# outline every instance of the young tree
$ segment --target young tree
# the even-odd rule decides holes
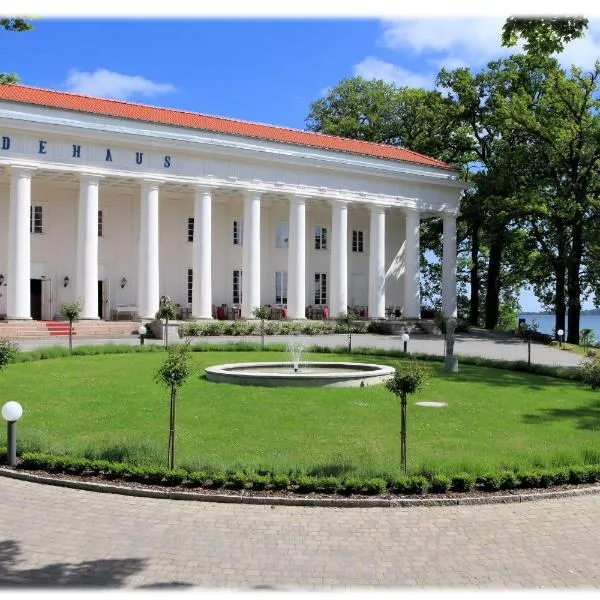
[[[263,306],[255,307],[252,312],[253,317],[260,320],[261,344],[261,349],[264,350],[265,328],[265,321],[270,319],[271,315],[270,308],[265,305]]]
[[[168,348],[168,328],[169,320],[175,320],[177,316],[177,308],[175,303],[167,296],[161,296],[159,303],[159,309],[155,317],[161,320],[165,320],[164,329],[164,344],[165,348]]]
[[[341,330],[346,332],[348,339],[348,351],[349,355],[352,351],[352,335],[353,331],[356,326],[358,319],[354,313],[349,312],[347,313],[340,313],[335,319],[337,327]]]
[[[393,377],[386,382],[386,388],[401,400],[401,425],[400,429],[401,447],[401,469],[404,474],[407,474],[406,446],[406,431],[407,395],[418,391],[424,383],[427,375],[425,367],[420,363],[414,361],[408,364],[406,363],[401,363],[397,366]]]
[[[156,374],[155,379],[158,383],[164,384],[170,391],[170,410],[169,431],[168,454],[168,468],[173,469],[175,464],[175,442],[176,420],[176,405],[178,389],[184,384],[191,374],[191,370],[189,362],[190,354],[190,348],[188,342],[168,348],[168,355]]]
[[[69,354],[72,354],[72,342],[73,326],[73,322],[78,319],[81,313],[82,309],[82,301],[79,299],[73,302],[67,302],[60,304],[60,311],[63,317],[69,321]]]

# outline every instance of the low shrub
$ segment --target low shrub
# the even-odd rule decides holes
[[[457,492],[466,492],[470,491],[474,489],[476,484],[475,478],[472,474],[468,473],[460,473],[452,478],[451,483],[451,490]]]
[[[385,493],[388,487],[388,483],[385,479],[376,477],[375,478],[371,478],[365,481],[363,488],[366,493],[373,494],[380,494]]]
[[[600,359],[596,357],[593,357],[588,359],[583,360],[579,368],[583,381],[589,384],[593,390],[600,389]]]
[[[447,492],[450,488],[452,484],[450,478],[442,475],[438,475],[433,477],[431,481],[430,488],[431,493],[443,493]]]
[[[429,488],[429,483],[428,479],[423,476],[419,475],[417,476],[408,477],[405,488],[405,493],[416,494],[423,494],[427,492]]]

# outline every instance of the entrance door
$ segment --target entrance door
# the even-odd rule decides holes
[[[42,279],[30,279],[30,293],[31,303],[30,301],[31,318],[34,320],[41,320],[42,316]]]
[[[110,280],[106,279],[104,280],[98,281],[98,314],[101,319],[106,320],[110,320]]]
[[[41,282],[41,320],[53,320],[52,301],[52,284],[51,279],[43,279]]]

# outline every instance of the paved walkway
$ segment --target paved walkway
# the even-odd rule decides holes
[[[518,338],[481,331],[473,333],[456,335],[455,353],[460,356],[478,356],[508,360],[527,360],[527,344]],[[581,361],[581,357],[573,353],[541,344],[533,343],[531,361],[537,364],[571,366],[575,366]],[[402,349],[404,345],[399,336],[392,335],[358,334],[352,337],[354,347],[367,346]],[[408,344],[408,351],[444,355],[444,337],[429,335],[412,336]],[[347,335],[317,335],[315,336],[299,336],[306,345],[316,344],[327,346],[347,345]],[[131,337],[107,340],[102,339],[74,338],[74,346],[96,344],[113,343],[137,345],[140,341],[135,335]],[[47,346],[68,346],[68,338],[39,340],[17,340],[24,350]],[[195,337],[193,341],[212,343],[251,341],[256,342],[261,340],[259,336],[234,336],[214,337]],[[266,343],[288,343],[291,336],[266,336]],[[162,340],[147,339],[145,344],[163,344]]]
[[[394,587],[487,588],[600,588],[598,557],[600,553],[600,495],[512,504],[475,506],[353,509],[240,505],[137,498],[52,487],[0,477],[0,496],[4,508],[0,516],[0,586],[150,588],[182,586],[239,589],[314,589],[368,586]]]

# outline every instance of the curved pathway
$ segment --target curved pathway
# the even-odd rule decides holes
[[[355,588],[359,586],[469,588],[599,588],[598,557],[600,553],[600,495],[509,504],[437,507],[350,509],[241,505],[137,498],[54,487],[0,477],[0,496],[3,508],[0,514],[0,586],[161,588],[168,586],[243,589]]]

